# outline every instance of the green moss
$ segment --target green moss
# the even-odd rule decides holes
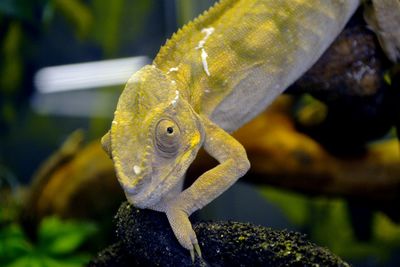
[[[246,239],[246,237],[242,236],[241,236],[237,239],[240,241],[242,241]]]

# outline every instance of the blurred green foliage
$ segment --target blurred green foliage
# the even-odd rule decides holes
[[[43,157],[49,154],[68,133],[79,127],[87,127],[89,140],[100,137],[109,125],[109,118],[97,117],[88,118],[82,117],[62,117],[52,114],[45,115],[32,112],[30,102],[35,89],[33,82],[34,75],[40,68],[52,65],[75,63],[80,61],[97,60],[146,54],[155,49],[159,44],[150,45],[142,36],[146,34],[147,24],[155,25],[150,19],[150,14],[160,12],[160,3],[154,0],[118,0],[112,1],[98,0],[0,0],[0,163],[8,168],[17,178],[21,182],[27,182],[37,165]],[[160,26],[153,26],[152,30],[158,34],[163,31],[154,30]],[[114,88],[102,88],[104,92],[118,89]],[[157,40],[163,38],[157,35],[153,40]]]
[[[21,204],[21,200],[22,190],[20,190],[19,184],[17,178],[13,174],[7,167],[0,164],[0,228],[4,224],[14,221],[17,217],[20,209]]]
[[[140,33],[146,30],[144,24],[156,0],[112,0],[0,0],[0,174],[0,266],[81,266],[88,261],[90,254],[82,252],[82,245],[86,245],[86,241],[99,231],[94,224],[81,221],[63,221],[53,217],[45,219],[40,225],[37,242],[30,241],[24,234],[19,224],[16,223],[20,210],[20,195],[2,187],[2,178],[12,176],[16,182],[27,181],[30,175],[19,175],[18,162],[26,168],[26,160],[32,153],[36,159],[43,149],[54,143],[58,144],[63,137],[65,128],[73,128],[76,123],[73,118],[69,120],[55,116],[43,116],[30,112],[29,100],[33,90],[33,74],[47,62],[58,62],[51,58],[52,53],[42,55],[49,45],[53,45],[54,39],[52,34],[61,32],[67,42],[62,42],[51,48],[62,52],[70,43],[74,44],[73,48],[87,47],[95,51],[89,57],[100,60],[114,57],[133,56],[133,54],[123,55],[124,46],[129,46],[139,38]],[[93,118],[87,123],[94,128],[103,123],[99,118]],[[6,149],[6,143],[20,144],[11,151]],[[99,249],[94,244],[89,243],[89,249]],[[80,59],[81,54],[78,50],[76,58]]]
[[[116,52],[121,48],[120,46],[127,41],[132,41],[132,38],[136,37],[140,31],[144,29],[144,24],[149,13],[154,4],[154,0],[140,1],[115,0],[111,2],[100,0],[92,0],[92,8],[95,20],[96,27],[93,30],[93,37],[101,46],[106,56],[115,56]]]
[[[36,243],[30,242],[25,236],[19,225],[14,223],[0,229],[0,266],[55,266],[66,267],[81,266],[88,262],[90,258],[90,254],[77,251],[85,242],[97,232],[97,228],[94,224],[80,221],[63,221],[55,217],[48,217],[43,220],[39,228],[38,239]]]
[[[370,240],[365,241],[361,241],[357,239],[353,231],[346,201],[342,199],[332,199],[320,197],[307,197],[300,194],[267,187],[262,187],[260,190],[264,197],[279,207],[291,222],[301,229],[300,231],[308,234],[310,239],[320,245],[327,247],[338,255],[349,261],[355,261],[369,259],[379,263],[380,266],[384,266],[386,261],[393,255],[393,252],[400,249],[400,226],[395,224],[383,214],[378,212],[374,213],[372,221],[372,234]]]
[[[52,6],[54,9],[47,11],[52,14],[56,11],[60,11],[60,12],[72,25],[75,30],[76,36],[82,37],[86,36],[89,32],[93,24],[94,20],[93,15],[89,7],[83,1],[77,0],[52,0],[53,4]],[[112,7],[114,1],[109,3]]]
[[[149,13],[154,4],[154,0],[142,0],[138,1],[118,0],[113,1],[97,0],[86,1],[82,0],[1,0],[0,5],[0,59],[0,116],[0,127],[3,128],[17,120],[19,108],[18,107],[26,101],[32,90],[33,69],[38,59],[38,47],[41,39],[49,33],[55,22],[65,21],[69,28],[73,32],[78,43],[89,43],[99,48],[102,53],[103,58],[107,58],[120,56],[123,46],[134,41],[140,32],[145,30],[144,24]],[[66,44],[60,43],[60,52]]]

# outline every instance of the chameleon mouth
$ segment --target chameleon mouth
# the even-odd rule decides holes
[[[135,195],[139,193],[143,188],[145,186],[145,182],[152,176],[147,175],[143,175],[143,176],[135,178],[135,180],[134,185],[130,186],[128,186],[122,185],[124,189],[125,192],[130,195]]]
[[[193,142],[187,145],[184,150],[185,152],[180,156],[175,165],[165,176],[161,177],[151,177],[152,183],[149,182],[146,187],[144,187],[142,192],[134,196],[130,199],[131,203],[135,205],[140,208],[145,208],[153,206],[164,196],[172,189],[176,187],[179,182],[183,177],[188,167],[194,160],[200,147],[199,144],[202,143],[201,137],[200,136],[198,142]]]
[[[140,175],[132,175],[126,174],[124,168],[121,168],[121,164],[118,163],[120,162],[118,158],[114,158],[116,174],[117,174],[118,180],[125,193],[129,194],[130,195],[135,195],[139,193],[143,188],[146,184],[151,182],[151,177],[149,173],[148,169],[142,170]]]
[[[145,184],[139,189],[132,188],[132,191],[126,188],[124,190],[128,200],[135,206],[139,208],[146,208],[154,205],[172,188],[174,188],[179,181],[183,174],[181,174],[182,170],[182,164],[178,163],[164,176],[158,180],[159,182],[153,186],[151,186],[151,182]],[[143,177],[142,182],[146,179],[152,179],[151,175],[146,176],[148,177]],[[183,155],[191,154],[191,151],[189,151]]]

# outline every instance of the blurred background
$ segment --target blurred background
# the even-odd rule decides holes
[[[0,266],[82,266],[101,249],[112,243],[112,219],[124,197],[113,173],[112,164],[100,147],[99,139],[109,128],[118,97],[130,75],[144,65],[150,63],[167,38],[179,27],[213,4],[213,0],[113,0],[0,0]],[[392,92],[397,85],[398,70],[385,59],[376,40],[368,32],[363,38],[371,52],[363,62],[355,58],[351,69],[334,75],[360,81],[373,68],[379,77],[375,87],[365,95],[352,93],[342,98],[338,95],[304,90],[314,80],[305,78],[304,82],[289,90],[290,96],[281,97],[266,113],[235,135],[247,147],[254,168],[247,176],[208,206],[194,215],[195,219],[234,220],[259,224],[277,229],[289,229],[305,233],[313,242],[326,247],[355,266],[398,266],[400,262],[400,228],[398,224],[400,215],[397,207],[400,188],[399,154],[396,127],[398,120],[398,108],[394,108],[398,94]],[[187,175],[191,180],[215,164],[201,152],[198,160]],[[352,117],[358,124],[348,118],[349,112],[336,117],[338,104],[348,112],[357,107],[364,112]],[[362,33],[350,31],[343,39],[346,44]],[[327,56],[325,64],[333,59]],[[311,72],[308,77],[320,74]]]

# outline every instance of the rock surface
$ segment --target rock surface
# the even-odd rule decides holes
[[[176,240],[165,215],[154,211],[137,209],[125,202],[121,206],[115,218],[116,222],[116,234],[119,241],[99,253],[97,257],[90,262],[89,266],[207,266],[350,266],[326,249],[317,246],[306,240],[305,236],[299,233],[286,231],[277,231],[260,226],[255,226],[247,223],[229,222],[203,222],[194,224],[194,229],[197,235],[203,255],[203,259],[197,258],[193,265],[188,252],[180,246]]]

